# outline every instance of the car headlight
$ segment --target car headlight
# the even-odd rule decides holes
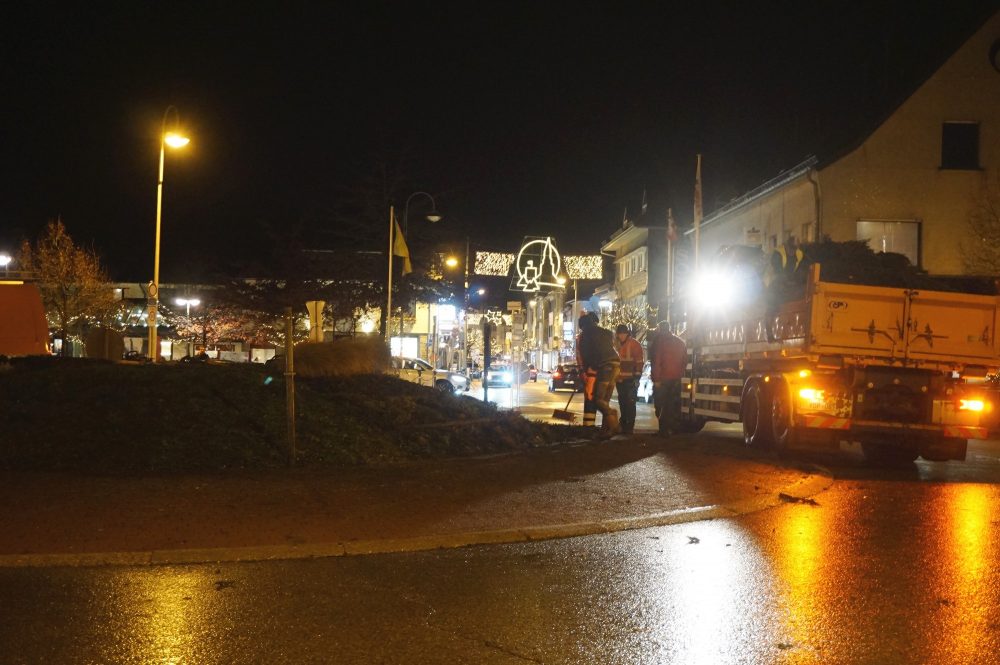
[[[512,375],[509,373],[504,372],[500,374],[500,378],[502,382],[509,383],[512,381]]]

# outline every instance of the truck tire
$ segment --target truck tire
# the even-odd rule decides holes
[[[742,411],[741,418],[743,426],[744,442],[747,446],[763,449],[769,447],[773,440],[771,428],[770,401],[763,383],[756,379],[750,379],[742,400]]]
[[[918,456],[917,446],[890,439],[868,439],[861,441],[862,451],[867,461],[873,465],[882,466],[906,466],[912,464]]]
[[[792,410],[789,389],[784,381],[773,382],[770,388],[770,417],[772,440],[773,447],[779,452],[786,451],[794,445],[795,437],[795,432],[792,420]]]

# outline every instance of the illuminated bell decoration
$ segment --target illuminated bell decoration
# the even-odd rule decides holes
[[[515,266],[517,272],[516,281],[512,283],[511,290],[520,290],[528,293],[540,291],[542,287],[558,288],[564,284],[559,281],[562,271],[562,261],[551,237],[530,239],[526,238],[518,254]]]

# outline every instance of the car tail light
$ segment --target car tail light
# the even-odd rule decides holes
[[[552,376],[554,377],[552,378],[558,379],[562,377],[562,374],[559,372],[554,372]]]

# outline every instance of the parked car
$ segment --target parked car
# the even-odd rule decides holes
[[[428,362],[420,358],[392,357],[392,368],[400,378],[420,384],[437,388],[443,392],[452,393],[456,391],[467,391],[469,387],[469,379],[462,374],[442,369],[436,369]]]
[[[637,399],[645,401],[647,403],[653,402],[653,383],[651,377],[651,366],[650,362],[646,362],[641,376],[638,383],[637,390]]]
[[[573,364],[558,365],[550,375],[548,386],[548,392],[554,392],[557,390],[564,390],[583,391],[584,387],[583,381],[577,366]]]

